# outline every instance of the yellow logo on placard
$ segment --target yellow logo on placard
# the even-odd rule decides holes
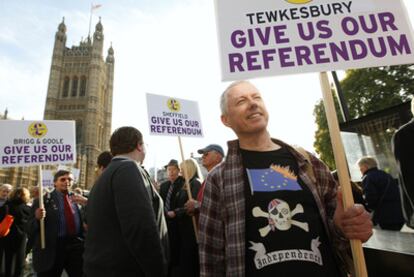
[[[179,112],[181,108],[181,105],[179,101],[175,99],[171,98],[169,100],[168,98],[167,104],[168,108],[173,112]]]
[[[31,123],[28,128],[28,131],[31,136],[35,138],[40,138],[46,135],[48,131],[47,127],[44,123],[40,122],[33,122],[35,123]]]
[[[284,0],[286,1],[293,4],[305,4],[310,2],[313,0]]]

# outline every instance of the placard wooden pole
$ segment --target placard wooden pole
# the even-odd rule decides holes
[[[329,129],[330,136],[333,148],[334,155],[337,168],[338,178],[342,189],[344,209],[348,208],[354,205],[354,203],[346,159],[344,149],[340,135],[339,125],[329,82],[328,76],[326,72],[320,72],[320,80],[323,96],[325,111]],[[364,255],[363,252],[361,240],[350,240],[356,277],[368,277],[367,273]]]
[[[188,197],[189,200],[193,200],[192,195],[189,180],[188,172],[184,162],[184,155],[182,143],[181,138],[182,137],[178,136],[179,145],[180,149],[181,157],[184,167],[183,165],[183,171],[185,180],[185,184]],[[195,236],[197,242],[198,244],[198,232],[197,223],[194,215],[193,214],[192,219]]]
[[[38,167],[39,170],[38,171],[39,176],[38,179],[38,190],[39,208],[40,208],[44,209],[43,192],[43,184],[42,171],[42,167],[40,164]],[[44,218],[41,218],[40,221],[40,235],[41,245],[41,249],[45,249],[45,231]]]

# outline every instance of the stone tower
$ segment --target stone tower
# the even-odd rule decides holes
[[[55,38],[44,116],[45,120],[76,120],[77,166],[81,171],[79,183],[80,187],[90,188],[95,180],[95,167],[97,157],[101,151],[109,150],[109,139],[111,131],[113,84],[114,72],[114,52],[112,45],[108,50],[105,62],[103,58],[103,44],[104,38],[101,20],[97,23],[92,39],[88,36],[86,40],[80,42],[79,46],[66,47],[66,26],[63,20],[58,27]]]

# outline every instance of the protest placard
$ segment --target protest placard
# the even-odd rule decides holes
[[[199,110],[197,102],[188,100],[152,94],[147,94],[147,105],[148,115],[150,134],[155,135],[197,137],[202,137],[203,133]]]
[[[14,120],[2,120],[0,123],[0,128],[2,135],[0,138],[0,167],[8,167],[58,164],[74,164],[76,160],[75,125],[74,121],[36,121]]]
[[[372,67],[383,65],[394,65],[408,63],[414,63],[414,54],[413,33],[408,17],[401,0],[390,1],[386,0],[337,1],[327,0],[263,0],[259,1],[239,0],[216,1],[215,0],[220,49],[222,76],[223,80],[231,80],[244,79],[252,77],[327,71],[342,69]]]

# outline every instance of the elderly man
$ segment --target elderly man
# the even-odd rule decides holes
[[[221,146],[216,144],[211,144],[203,148],[198,150],[198,154],[202,154],[202,164],[207,170],[209,172],[217,165],[222,161],[224,156],[224,152]],[[205,180],[200,189],[196,199],[188,200],[185,205],[186,211],[189,215],[198,214],[201,202],[202,202],[205,185]]]
[[[88,230],[85,244],[84,269],[86,276],[91,277],[97,276],[101,277],[120,276],[147,276],[162,277],[166,275],[168,241],[162,201],[155,189],[147,173],[141,166],[146,154],[145,146],[141,132],[133,127],[122,127],[114,131],[110,139],[110,148],[114,158],[100,176],[90,193],[87,208],[87,214]]]
[[[402,202],[405,219],[408,226],[414,228],[414,155],[414,118],[412,118],[410,122],[400,127],[393,137],[393,149],[394,155],[400,170],[400,183],[402,187]],[[414,117],[414,97],[411,102],[411,111]]]
[[[348,239],[359,239],[365,242],[372,234],[372,224],[368,214],[362,206],[355,206],[347,210],[343,210],[341,194],[337,195],[337,187],[327,167],[315,157],[310,155],[308,160],[286,143],[276,139],[272,139],[267,129],[269,116],[260,93],[257,88],[247,81],[240,81],[231,84],[221,96],[222,123],[234,131],[239,139],[228,142],[228,151],[225,161],[213,169],[207,178],[200,214],[199,227],[200,264],[202,277],[212,276],[216,277],[225,276],[346,276],[346,272],[339,256],[349,247]],[[310,165],[314,173],[312,177],[307,172]]]
[[[395,179],[389,174],[384,171],[379,169],[377,159],[367,156],[361,158],[357,161],[362,177],[362,185],[363,191],[368,208],[373,212],[372,220],[375,226],[377,223],[382,229],[399,231],[402,227],[404,223],[404,219],[402,214],[401,201],[397,179]]]
[[[72,199],[70,191],[73,181],[73,176],[70,171],[60,170],[54,174],[54,189],[51,193],[44,196],[44,209],[39,207],[39,199],[35,199],[32,208],[32,217],[29,223],[29,239],[33,244],[33,267],[39,277],[46,276],[60,276],[65,268],[70,277],[83,276],[82,267],[83,239],[83,231],[81,214],[77,205]],[[45,239],[46,249],[41,249],[39,234],[40,236],[39,220],[45,217]]]

